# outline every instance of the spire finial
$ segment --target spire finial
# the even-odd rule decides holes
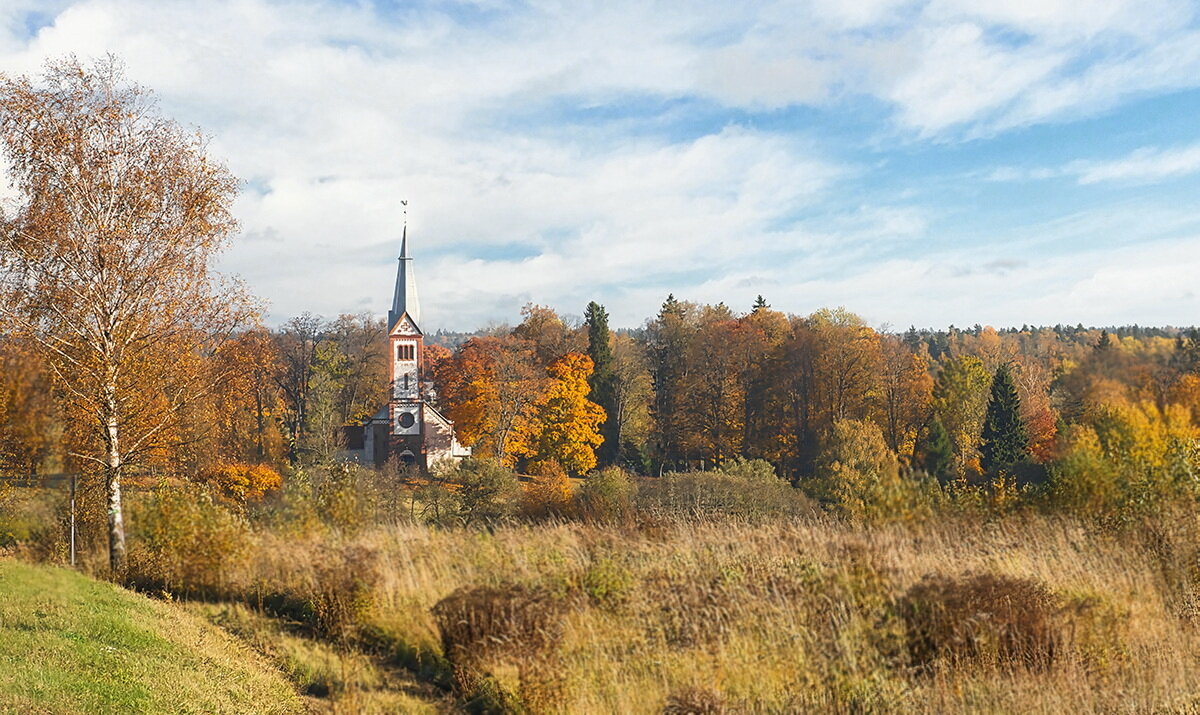
[[[401,202],[403,209],[403,218],[402,241],[400,256],[402,258],[407,258],[407,212],[408,200],[404,198]]]
[[[394,327],[397,320],[406,313],[418,326],[421,319],[419,301],[414,277],[412,273],[412,261],[407,252],[407,200],[400,200],[403,208],[403,225],[402,240],[398,264],[396,284],[393,299],[392,307],[388,315],[389,328]]]

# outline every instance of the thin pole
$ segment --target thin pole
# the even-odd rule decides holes
[[[76,564],[76,475],[72,474],[70,477],[70,563],[73,568]]]

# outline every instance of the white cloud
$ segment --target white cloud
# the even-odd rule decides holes
[[[1081,162],[1068,167],[1068,171],[1077,175],[1080,184],[1089,184],[1110,181],[1154,181],[1166,178],[1197,173],[1200,169],[1200,145],[1187,146],[1163,150],[1150,148],[1142,148],[1121,159],[1104,162]]]
[[[1200,172],[1200,143],[1169,148],[1141,147],[1120,158],[1105,160],[1076,160],[1057,167],[1024,168],[1009,166],[998,167],[982,175],[985,180],[1001,182],[1021,182],[1033,180],[1043,180],[1067,177],[1073,179],[1080,185],[1098,184],[1106,182],[1155,183]]]
[[[1200,44],[1188,33],[1189,11],[1108,0],[1083,13],[1067,0],[989,3],[891,0],[852,3],[782,2],[746,8],[725,2],[670,10],[632,2],[470,6],[475,18],[454,17],[455,5],[399,6],[393,16],[371,3],[249,0],[180,1],[90,0],[48,6],[30,1],[0,5],[0,68],[34,73],[47,56],[120,54],[134,78],[158,91],[167,113],[213,134],[212,151],[249,183],[237,209],[246,235],[222,261],[273,303],[274,315],[387,308],[399,230],[399,199],[411,199],[411,233],[431,325],[464,328],[513,316],[526,299],[577,311],[594,296],[609,302],[616,324],[636,324],[671,290],[702,300],[748,301],[778,287],[777,305],[859,301],[893,311],[900,303],[880,291],[893,279],[924,275],[933,264],[922,247],[936,209],[865,195],[857,208],[820,209],[865,172],[813,137],[745,122],[714,130],[670,132],[654,122],[687,124],[687,109],[635,110],[630,105],[698,99],[750,113],[810,104],[831,110],[867,95],[884,104],[904,136],[939,137],[991,132],[1105,106],[1147,86],[1185,86],[1200,81]],[[1097,181],[1191,165],[1163,154],[1126,157],[1125,168],[1095,166],[1077,171],[1080,181]],[[32,10],[46,11],[53,22],[27,38],[25,21]],[[915,297],[910,309],[940,316],[947,306]],[[905,261],[885,258],[898,242],[909,242],[916,257]],[[575,117],[592,111],[630,116],[601,123]]]

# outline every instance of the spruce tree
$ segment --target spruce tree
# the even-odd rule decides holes
[[[1028,435],[1025,426],[1020,417],[1020,399],[1007,366],[1001,366],[997,370],[994,377],[982,432],[981,451],[982,456],[981,465],[986,472],[1005,468],[1021,462],[1027,458],[1029,445]]]
[[[600,466],[608,466],[616,463],[620,456],[620,446],[617,442],[617,417],[615,379],[610,330],[608,324],[608,314],[602,305],[592,300],[586,308],[584,316],[588,332],[588,354],[595,366],[589,382],[591,387],[590,399],[603,408],[606,414],[606,420],[600,428],[604,441],[597,451],[597,458]]]
[[[927,425],[917,450],[919,459],[919,463],[926,473],[937,478],[940,483],[944,484],[949,482],[954,476],[954,447],[949,435],[941,421],[934,416]]]

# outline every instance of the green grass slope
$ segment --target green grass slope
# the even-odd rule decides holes
[[[203,713],[277,713],[301,711],[301,702],[282,674],[266,666],[258,655],[217,628],[171,604],[155,601],[65,569],[35,566],[0,559],[0,712],[54,713],[140,712]]]

